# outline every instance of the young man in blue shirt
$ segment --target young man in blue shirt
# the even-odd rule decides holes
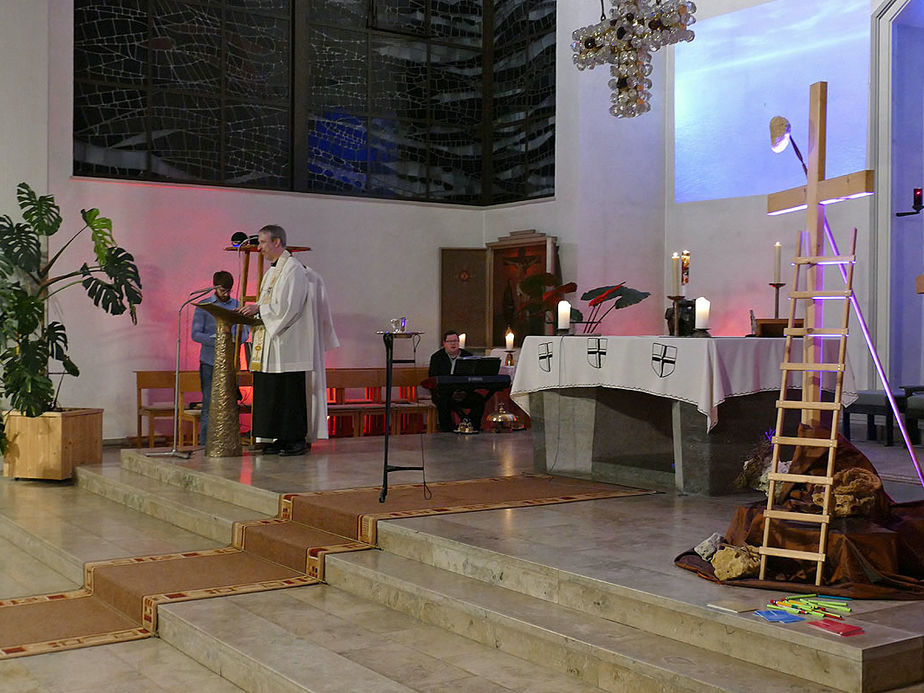
[[[216,325],[215,318],[204,310],[195,308],[191,331],[192,339],[201,344],[199,369],[202,398],[199,438],[200,444],[204,445],[206,441],[210,399],[212,386],[215,351]],[[230,296],[234,281],[232,275],[226,271],[219,271],[213,274],[214,294],[203,300],[202,303],[214,303],[229,310],[234,310],[239,306],[239,302]],[[246,341],[249,334],[247,326],[243,326],[241,341]],[[233,329],[238,329],[236,324]]]

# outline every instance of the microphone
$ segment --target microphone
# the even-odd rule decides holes
[[[206,287],[196,290],[190,292],[189,295],[192,295],[206,293],[213,290],[214,288],[215,287],[210,285]]]
[[[258,245],[258,239],[257,235],[252,235],[248,236],[245,232],[237,231],[231,236],[231,245],[238,248],[244,245],[249,245],[254,246]]]

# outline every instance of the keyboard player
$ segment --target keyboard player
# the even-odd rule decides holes
[[[485,404],[485,398],[472,390],[459,389],[446,392],[433,391],[433,401],[438,413],[438,427],[440,432],[453,432],[456,427],[453,417],[453,411],[461,418],[468,418],[475,430],[480,430]],[[448,330],[443,335],[442,348],[433,353],[430,359],[428,376],[430,377],[452,375],[458,358],[472,356],[472,354],[461,347],[458,333],[454,330]]]

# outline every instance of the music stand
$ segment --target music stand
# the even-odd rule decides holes
[[[382,334],[386,355],[386,394],[384,432],[384,447],[383,480],[379,501],[384,504],[387,494],[388,474],[395,471],[424,471],[423,463],[419,466],[403,466],[389,465],[388,461],[389,443],[393,373],[393,363],[416,363],[416,359],[394,359],[393,355],[395,338],[414,338],[424,333],[415,331],[407,332],[393,332],[385,331],[376,333]]]
[[[205,457],[239,457],[242,453],[238,399],[237,375],[239,354],[239,347],[236,339],[232,334],[232,325],[246,324],[252,326],[261,325],[262,321],[257,318],[245,316],[237,311],[224,308],[213,303],[200,303],[195,306],[204,310],[216,319],[216,330],[215,356],[205,451]]]

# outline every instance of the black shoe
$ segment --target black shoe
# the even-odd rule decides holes
[[[263,446],[259,449],[259,453],[263,455],[270,455],[281,454],[282,448],[279,444],[274,442]]]
[[[307,446],[304,442],[288,443],[279,451],[279,456],[297,456],[304,455],[307,450]]]

